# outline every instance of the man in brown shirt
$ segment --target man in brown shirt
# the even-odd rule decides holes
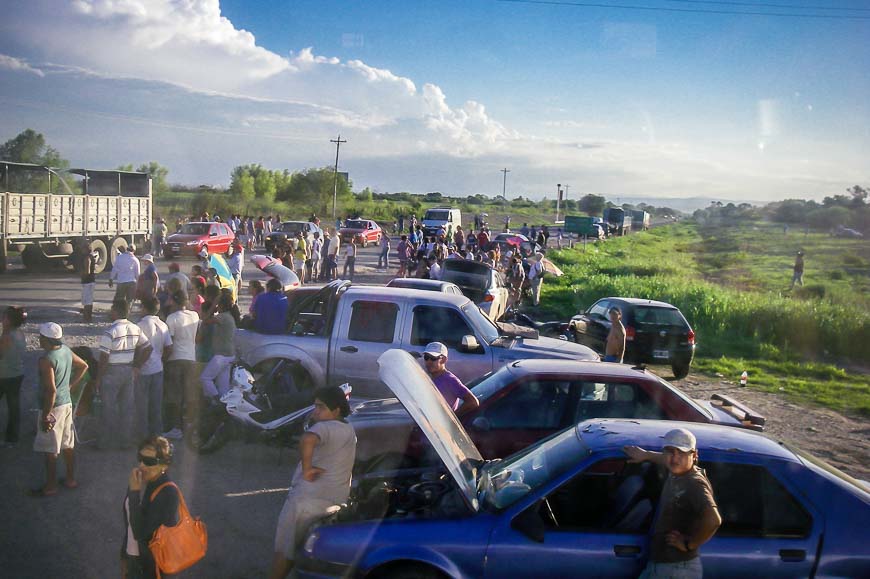
[[[604,362],[611,362],[622,363],[624,357],[626,336],[625,329],[621,321],[621,312],[618,308],[614,307],[609,310],[608,314],[611,322],[611,328],[606,340],[605,355]]]
[[[635,446],[625,446],[624,451],[632,462],[651,461],[666,466],[670,473],[662,491],[659,506],[659,512],[652,536],[649,562],[641,575],[642,579],[665,578],[701,578],[703,571],[698,549],[713,536],[722,522],[713,494],[711,486],[703,470],[697,466],[696,440],[693,434],[685,429],[679,428],[667,432],[662,453],[647,451]]]

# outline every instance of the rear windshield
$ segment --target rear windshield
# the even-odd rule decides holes
[[[347,221],[344,227],[351,229],[365,229],[367,226],[367,222],[358,220],[351,221]]]
[[[634,323],[639,324],[679,326],[681,327],[687,325],[679,310],[669,308],[640,306],[634,309]]]
[[[210,224],[187,224],[182,226],[180,233],[184,234],[199,235],[204,235],[209,233]]]
[[[295,233],[302,230],[303,224],[296,222],[288,222],[286,223],[282,223],[275,231],[290,233]]]
[[[425,215],[424,220],[443,221],[447,221],[449,218],[449,211],[443,210],[429,210]]]

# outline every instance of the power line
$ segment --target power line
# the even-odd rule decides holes
[[[837,20],[870,20],[870,16],[821,14],[809,14],[774,12],[762,12],[727,10],[706,10],[687,8],[675,8],[659,6],[617,5],[588,2],[562,1],[555,0],[496,0],[502,3],[512,3],[536,5],[590,8],[599,8],[615,10],[629,10],[655,12],[665,12],[699,14],[732,15],[742,15],[799,18]],[[790,7],[794,10],[799,7]]]
[[[712,5],[728,5],[749,7],[762,8],[777,8],[803,10],[820,10],[843,11],[870,12],[870,8],[839,7],[835,6],[807,5],[801,6],[760,2],[741,2],[725,0],[664,0],[669,2]]]

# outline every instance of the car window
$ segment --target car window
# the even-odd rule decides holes
[[[600,300],[591,307],[588,312],[587,312],[589,316],[599,316],[606,317],[606,312],[608,308],[608,300]]]
[[[576,386],[579,390],[579,397],[575,421],[579,422],[593,418],[629,418],[664,419],[669,418],[660,407],[643,389],[632,383],[580,382]]]
[[[805,537],[810,533],[812,526],[812,517],[795,497],[764,467],[744,464],[708,462],[702,460],[699,465],[704,468],[710,481],[723,522],[716,536],[789,537]]]
[[[208,233],[210,225],[206,224],[186,224],[181,227],[180,233],[184,234],[197,235],[204,235]]]
[[[478,415],[486,418],[490,424],[490,429],[557,429],[564,425],[568,400],[570,395],[570,383],[566,381],[550,380],[531,380],[518,385],[483,410]]]
[[[454,309],[435,306],[421,306],[414,307],[411,337],[411,344],[424,346],[430,342],[437,341],[444,343],[447,347],[455,349],[459,347],[464,336],[474,334],[460,313]]]
[[[651,464],[629,464],[623,459],[608,459],[594,464],[551,493],[541,508],[552,510],[552,516],[542,511],[542,519],[551,530],[560,532],[573,531],[643,534],[648,532],[654,517],[655,507],[660,491],[655,469]]]
[[[354,341],[389,343],[393,342],[398,311],[398,306],[392,303],[360,300],[353,303],[351,318],[348,329],[348,339]]]
[[[635,323],[639,325],[647,324],[652,325],[684,326],[685,322],[680,312],[676,309],[657,307],[638,306],[634,308],[633,315]]]

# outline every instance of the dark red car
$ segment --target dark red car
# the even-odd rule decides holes
[[[196,256],[204,247],[208,248],[209,253],[225,253],[235,238],[234,234],[227,224],[216,222],[192,222],[182,226],[181,230],[167,238],[164,248],[164,252],[167,259],[183,256]]]
[[[644,368],[612,363],[530,359],[514,362],[468,385],[481,404],[478,409],[461,416],[460,420],[485,459],[504,458],[570,426],[592,418],[626,418],[675,420],[763,429],[764,417],[734,401],[714,394],[714,401],[702,401],[691,399],[679,389]],[[357,462],[367,470],[384,467],[384,461],[414,461],[426,456],[428,445],[403,407],[394,399],[367,402],[357,406],[349,418],[358,436]]]
[[[365,247],[370,243],[379,244],[383,233],[379,225],[374,220],[358,219],[346,220],[345,225],[339,231],[342,241],[346,243],[353,239],[359,245]]]

